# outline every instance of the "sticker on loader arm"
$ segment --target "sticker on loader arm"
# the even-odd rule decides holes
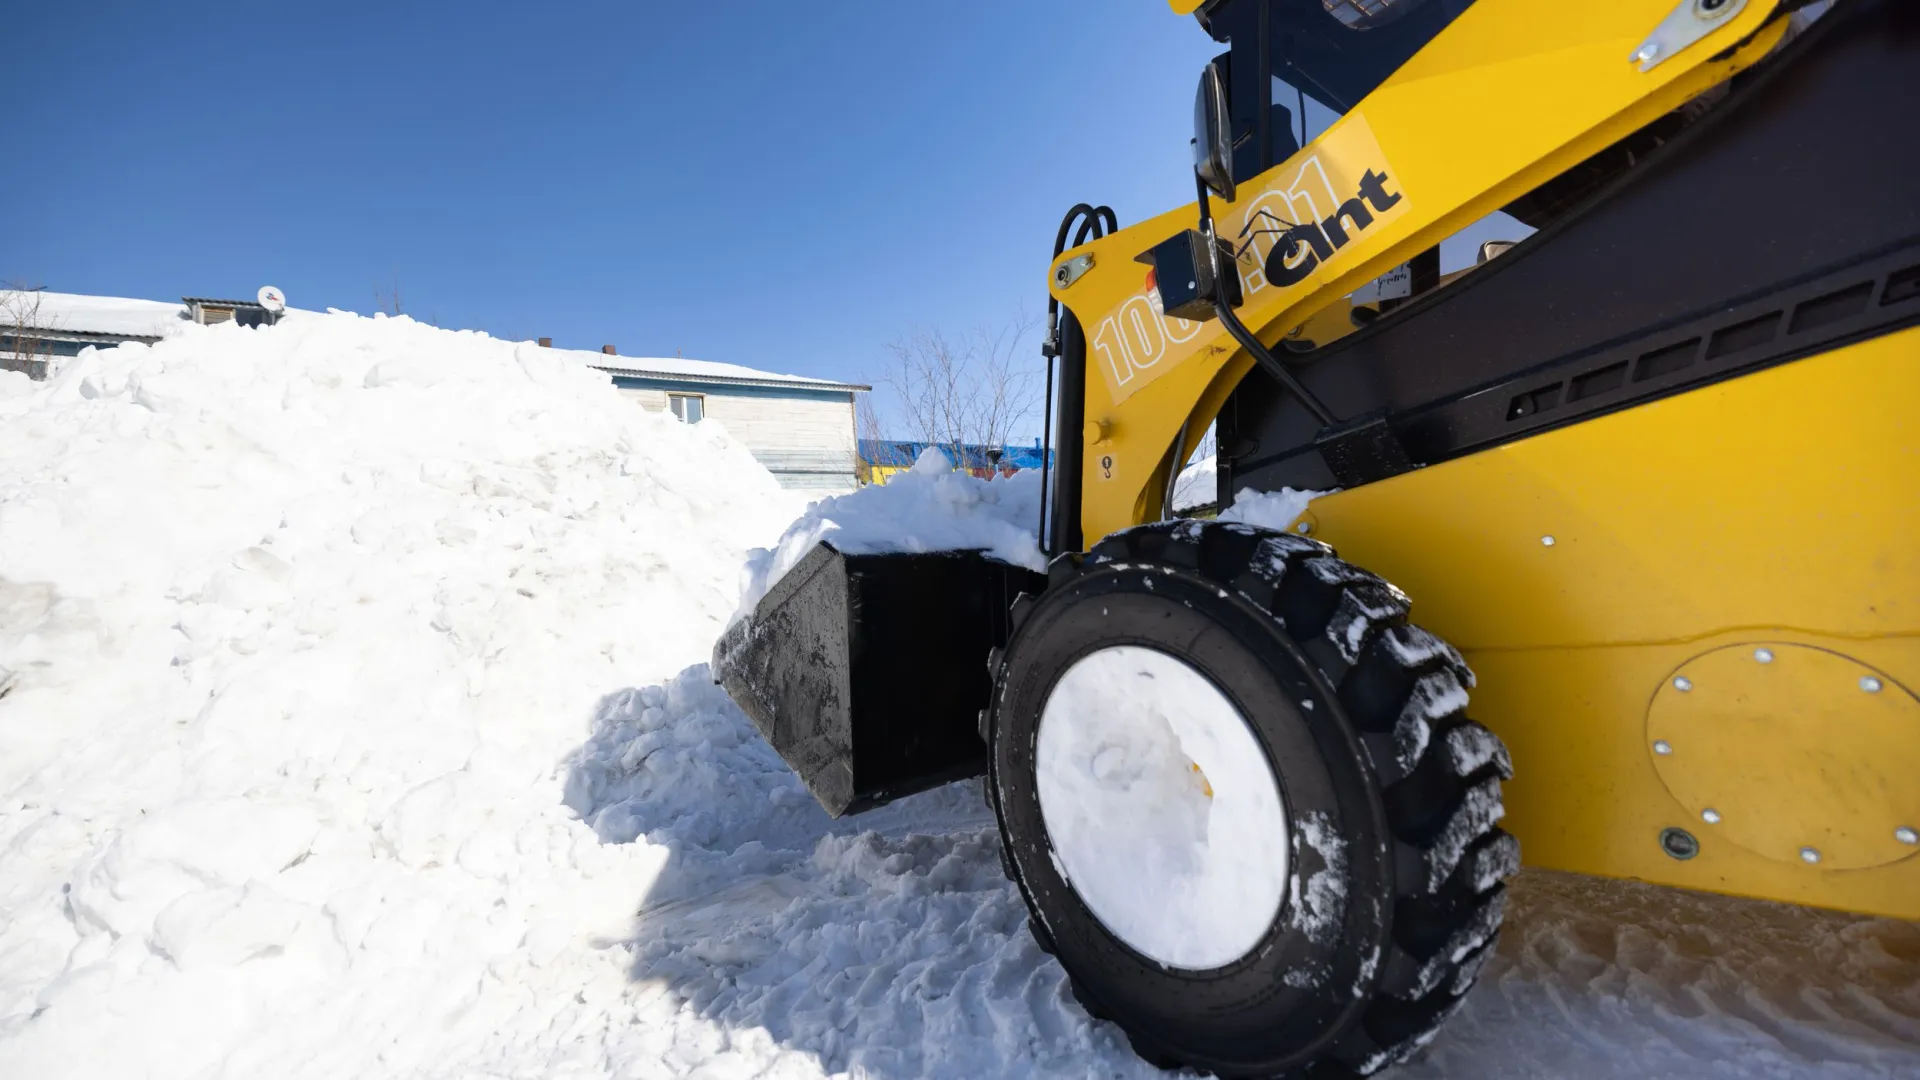
[[[1218,235],[1235,246],[1244,299],[1240,312],[1245,322],[1257,326],[1272,318],[1296,286],[1309,286],[1329,264],[1339,270],[1352,261],[1349,249],[1382,223],[1407,212],[1408,200],[1364,117],[1356,111],[1343,118],[1306,149],[1264,175],[1265,184],[1218,212]],[[1088,340],[1092,365],[1102,373],[1116,405],[1211,344],[1224,333],[1221,328],[1165,315],[1157,291],[1145,287],[1144,277],[1139,291],[1125,298],[1094,324]]]
[[[1104,481],[1109,481],[1114,478],[1115,464],[1114,454],[1108,453],[1100,456],[1098,460],[1099,478]]]

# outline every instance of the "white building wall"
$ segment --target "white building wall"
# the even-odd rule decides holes
[[[704,398],[704,417],[718,421],[776,476],[783,487],[826,493],[850,491],[857,487],[857,456],[854,411],[850,393],[838,393],[831,399],[819,394],[785,396],[772,389],[751,388],[751,392],[727,392],[723,387],[688,388]],[[669,390],[622,387],[621,392],[649,411],[668,411]]]

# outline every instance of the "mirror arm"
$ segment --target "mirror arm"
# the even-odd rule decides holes
[[[1278,359],[1258,339],[1238,318],[1224,297],[1224,273],[1238,273],[1236,266],[1223,263],[1210,209],[1210,192],[1204,180],[1196,173],[1199,210],[1199,229],[1203,233],[1215,283],[1214,311],[1231,336],[1248,352],[1263,369],[1299,400],[1324,427],[1336,424],[1335,415]]]

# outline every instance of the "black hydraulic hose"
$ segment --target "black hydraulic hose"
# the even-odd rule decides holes
[[[1047,531],[1047,510],[1050,466],[1052,455],[1052,404],[1054,392],[1054,358],[1050,355],[1042,357],[1045,368],[1045,390],[1043,406],[1042,473],[1041,480],[1039,522],[1036,538],[1043,555],[1050,555]]]
[[[1239,344],[1249,352],[1264,370],[1273,376],[1309,410],[1323,426],[1335,424],[1336,419],[1323,403],[1290,371],[1279,361],[1237,317],[1227,303],[1216,300],[1213,306],[1222,323]]]
[[[1324,427],[1336,423],[1334,415],[1281,361],[1277,359],[1239,319],[1224,296],[1224,274],[1239,272],[1233,266],[1224,262],[1216,240],[1210,208],[1210,194],[1205,182],[1196,174],[1200,230],[1205,237],[1208,256],[1212,265],[1216,297],[1211,305],[1222,324],[1240,345],[1248,351],[1255,361],[1303,404]]]
[[[1067,548],[1066,541],[1078,528],[1061,526],[1061,517],[1078,503],[1078,476],[1071,485],[1052,475],[1054,394],[1054,359],[1062,355],[1062,325],[1059,318],[1059,301],[1049,290],[1046,335],[1041,350],[1046,363],[1046,387],[1043,408],[1042,472],[1038,541],[1044,555],[1051,555]],[[1111,207],[1078,203],[1066,213],[1057,231],[1051,260],[1055,262],[1066,249],[1068,236],[1072,232],[1074,248],[1117,230],[1117,218]],[[1084,413],[1084,344],[1079,339],[1077,321],[1072,324],[1081,370],[1077,379],[1072,378],[1063,365],[1061,374],[1062,444],[1062,476],[1066,466],[1066,440],[1079,424],[1067,425],[1065,413],[1069,407]],[[1057,544],[1049,534],[1049,501],[1060,502],[1052,515],[1055,530],[1063,539]],[[1069,545],[1078,550],[1076,539]],[[1073,456],[1077,470],[1078,453]]]
[[[1081,432],[1084,426],[1087,373],[1085,338],[1079,321],[1069,309],[1061,322],[1059,425],[1059,466],[1054,479],[1054,508],[1050,549],[1055,553],[1081,550],[1083,541],[1080,514],[1083,475],[1082,462],[1084,445]]]

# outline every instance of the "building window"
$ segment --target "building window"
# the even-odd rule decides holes
[[[688,394],[668,394],[670,409],[676,417],[688,424],[699,423],[704,417],[704,399],[702,395]]]

